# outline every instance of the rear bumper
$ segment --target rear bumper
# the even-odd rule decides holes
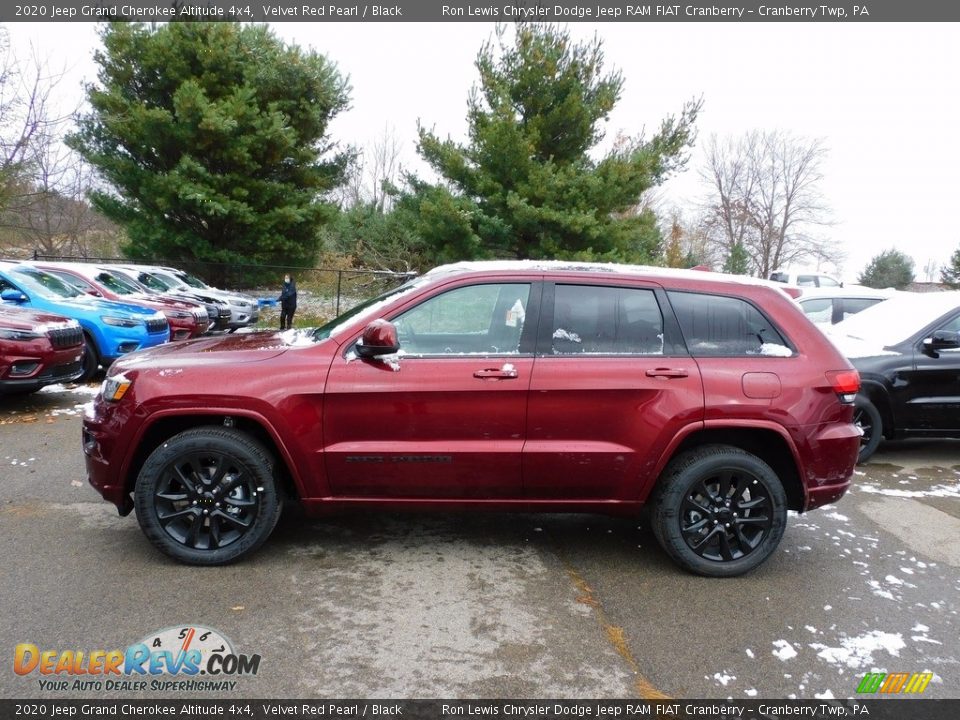
[[[836,501],[845,493],[850,486],[859,451],[861,432],[853,423],[830,423],[808,437],[806,449],[802,456],[808,459],[803,469],[804,477],[805,496],[804,510],[810,510]]]
[[[811,510],[837,501],[844,495],[851,485],[849,478],[846,482],[830,485],[825,485],[808,490],[807,499],[804,510]]]

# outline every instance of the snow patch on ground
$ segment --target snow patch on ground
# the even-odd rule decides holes
[[[93,385],[81,384],[83,385],[70,386],[62,384],[51,384],[40,389],[37,393],[61,393],[66,392],[84,395],[95,395],[99,393],[100,389],[99,384]]]
[[[819,657],[832,665],[854,669],[859,669],[876,664],[873,655],[882,651],[893,657],[899,657],[900,651],[906,646],[901,633],[890,633],[878,630],[872,630],[862,635],[840,638],[840,647],[832,647],[819,643],[813,643],[808,646],[816,650]]]
[[[785,662],[797,656],[797,653],[795,649],[787,640],[779,639],[772,643],[776,649],[772,651],[772,654]]]
[[[849,517],[846,516],[834,511],[823,514],[824,518],[825,517],[845,522],[849,521]]]
[[[731,681],[736,679],[736,677],[725,672],[718,672],[713,675],[714,680],[718,682],[720,685],[725,686]]]
[[[926,498],[930,497],[947,498],[960,498],[960,482],[953,484],[947,484],[935,485],[925,490],[914,490],[892,489],[869,485],[861,485],[860,490],[867,493],[885,495],[885,496],[903,498]]]

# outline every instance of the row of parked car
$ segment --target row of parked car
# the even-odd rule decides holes
[[[100,366],[107,367],[117,359],[139,349],[196,337],[214,331],[231,331],[254,324],[260,319],[257,299],[211,287],[193,275],[175,268],[138,265],[102,265],[62,262],[0,262],[0,392],[29,393],[51,383],[90,380]]]

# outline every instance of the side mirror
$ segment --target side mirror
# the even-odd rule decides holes
[[[370,323],[365,329],[360,339],[355,346],[355,351],[360,358],[369,359],[398,352],[400,348],[396,327],[388,321],[379,318]]]
[[[20,291],[12,288],[8,288],[3,290],[0,294],[0,299],[7,302],[21,303],[27,301],[28,297]]]
[[[100,298],[103,297],[102,293],[92,288],[86,291],[86,294],[91,295],[91,296]]]
[[[960,333],[940,330],[935,332],[929,337],[923,340],[924,351],[928,354],[934,357],[938,357],[938,351],[956,349],[960,349]]]

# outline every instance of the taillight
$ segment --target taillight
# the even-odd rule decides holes
[[[829,371],[825,373],[826,377],[832,388],[837,394],[842,403],[853,403],[856,395],[860,388],[860,377],[858,371],[854,369],[842,370]]]

